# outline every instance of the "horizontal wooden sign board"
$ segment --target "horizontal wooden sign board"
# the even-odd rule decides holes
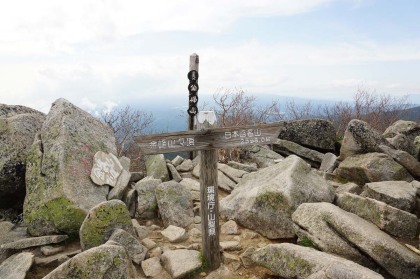
[[[260,145],[269,144],[276,140],[280,132],[280,128],[284,126],[284,122],[277,122],[275,123],[254,125],[238,127],[231,127],[196,130],[150,135],[135,137],[135,140],[144,155],[169,153],[185,151],[192,151],[225,148],[239,147],[258,144]]]

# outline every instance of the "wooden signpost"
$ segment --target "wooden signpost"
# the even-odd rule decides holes
[[[221,263],[219,237],[220,230],[219,225],[218,194],[217,149],[237,147],[243,147],[249,145],[261,145],[270,144],[277,139],[284,122],[237,127],[215,128],[216,118],[214,111],[207,111],[199,112],[197,107],[198,99],[197,93],[199,89],[198,82],[199,75],[198,73],[199,57],[195,53],[190,56],[190,64],[189,71],[187,76],[189,81],[188,89],[189,93],[188,122],[188,131],[158,134],[136,137],[135,140],[144,155],[148,155],[170,153],[189,151],[191,160],[193,151],[200,151],[200,188],[202,240],[202,248],[203,254],[208,263],[211,270],[217,269]],[[194,130],[194,120],[197,121],[197,130]]]
[[[135,138],[136,142],[144,154],[155,154],[170,153],[184,151],[201,151],[200,187],[202,231],[202,251],[209,264],[211,270],[217,269],[220,265],[221,261],[220,255],[219,234],[218,188],[217,173],[217,154],[216,149],[222,148],[241,147],[258,144],[259,145],[269,144],[276,140],[280,132],[283,122],[239,127],[213,128],[216,119],[213,112],[201,112],[196,116],[198,130],[194,130],[160,134],[148,135]]]

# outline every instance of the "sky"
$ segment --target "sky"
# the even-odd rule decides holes
[[[65,98],[84,109],[96,113],[110,110],[124,104],[134,104],[150,108],[157,106],[173,106],[188,102],[187,79],[190,54],[197,53],[200,58],[199,97],[209,97],[219,90],[239,88],[256,97],[266,95],[329,100],[349,100],[359,87],[397,97],[409,95],[413,103],[420,103],[420,1],[416,0],[239,0],[153,0],[81,0],[63,1],[45,0],[29,1],[4,1],[0,13],[0,103],[12,105],[25,105],[47,113],[52,103],[59,98]]]

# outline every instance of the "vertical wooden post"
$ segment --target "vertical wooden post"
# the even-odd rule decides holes
[[[202,241],[202,253],[209,264],[209,268],[212,270],[219,268],[221,263],[219,236],[220,233],[219,226],[218,193],[217,150],[202,150],[200,157],[200,185],[201,215]],[[214,111],[204,111],[197,114],[197,129],[211,128],[215,125],[216,119]]]
[[[196,53],[192,53],[194,54],[190,55],[189,71],[196,70],[198,73],[199,71],[199,57]],[[196,117],[189,115],[188,120],[188,130],[194,130],[194,118]],[[191,151],[190,153],[189,151],[189,157],[191,160],[193,159],[195,154]]]

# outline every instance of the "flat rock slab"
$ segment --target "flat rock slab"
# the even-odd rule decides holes
[[[183,228],[171,225],[169,225],[165,230],[161,231],[161,234],[172,243],[176,242],[180,242],[185,240],[189,237],[188,236],[185,229]]]
[[[280,153],[283,151],[294,154],[312,161],[314,162],[321,163],[324,157],[324,154],[320,152],[307,148],[296,143],[291,141],[281,139],[277,139],[273,144],[273,150]]]
[[[104,245],[87,250],[75,256],[59,266],[42,279],[83,278],[89,278],[93,279],[100,278],[133,278],[134,275],[130,273],[133,267],[124,247],[117,245],[104,244]]]
[[[181,278],[189,273],[199,269],[202,265],[200,258],[200,252],[193,250],[179,249],[181,250],[172,250],[164,252],[161,257],[164,267],[168,272],[174,279]]]
[[[42,266],[47,266],[59,263],[63,259],[67,259],[72,257],[82,252],[80,251],[82,250],[76,250],[74,251],[61,253],[53,255],[46,257],[35,257],[34,261],[35,265]]]
[[[348,260],[309,248],[287,243],[270,244],[265,247],[258,250],[252,255],[252,260],[258,264],[263,266],[269,269],[277,275],[286,278],[317,278],[340,279],[347,278],[362,279],[383,279],[383,276],[367,268]]]
[[[379,265],[389,273],[397,278],[401,278],[420,279],[420,257],[409,250],[373,224],[352,213],[347,212],[336,206],[328,203],[306,203],[299,206],[297,210],[293,213],[292,218],[296,224],[295,229],[296,233],[300,239],[307,238],[319,249],[325,252],[335,254],[364,265],[366,265],[373,261]]]
[[[404,181],[381,181],[383,182],[367,183],[365,186],[365,190],[364,195],[371,198],[384,202],[394,207],[407,211],[412,212],[415,206],[416,202],[416,194],[417,190],[411,183]]]
[[[5,279],[25,279],[27,271],[31,268],[34,260],[34,255],[29,252],[24,252],[13,255],[0,264],[0,278]]]
[[[116,185],[118,177],[119,177],[123,169],[122,165],[116,156],[111,153],[106,153],[102,151],[98,151],[94,156],[93,166],[91,172],[90,176],[93,182],[98,185],[101,186],[106,184],[113,187]]]
[[[218,170],[220,170],[222,172],[232,180],[237,184],[244,175],[248,174],[248,172],[241,170],[233,168],[225,164],[218,163]]]
[[[10,243],[6,243],[0,246],[3,249],[24,249],[30,247],[40,246],[45,245],[59,243],[69,238],[68,237],[67,235],[54,235],[52,236],[46,236],[27,238],[18,240]]]
[[[250,172],[254,172],[258,170],[258,168],[257,167],[253,165],[245,164],[234,161],[230,161],[228,162],[228,166],[229,166],[236,169],[245,171],[249,173]]]
[[[384,231],[394,236],[402,238],[414,239],[416,237],[417,227],[417,219],[416,215],[407,212],[388,205],[386,203],[369,198],[365,198],[360,196],[348,193],[338,194],[336,202],[339,207],[349,212],[353,213],[374,224]]]
[[[284,159],[284,157],[266,147],[266,146],[255,145],[253,146],[246,146],[244,149],[249,152],[248,153],[251,159],[256,163],[259,168],[263,168],[271,166],[277,163],[277,159],[278,160]]]

